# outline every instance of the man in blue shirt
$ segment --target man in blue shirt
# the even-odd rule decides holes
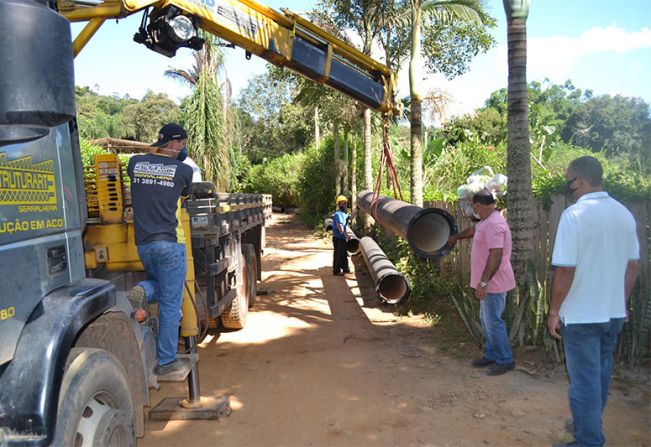
[[[333,221],[333,245],[334,249],[333,260],[333,275],[340,276],[350,272],[347,254],[346,243],[349,237],[346,231],[348,222],[349,216],[346,212],[347,206],[347,198],[341,195],[336,198],[337,210],[332,217]]]

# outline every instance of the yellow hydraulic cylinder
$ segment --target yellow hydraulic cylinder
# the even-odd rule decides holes
[[[186,263],[187,267],[182,306],[181,336],[186,337],[199,335],[199,331],[197,315],[195,308],[196,302],[195,275],[191,244],[190,227],[190,220],[186,209],[181,209],[181,219],[183,228],[185,235],[186,257]]]

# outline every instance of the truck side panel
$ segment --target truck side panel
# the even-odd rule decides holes
[[[27,143],[10,144],[0,147],[0,263],[3,267],[2,287],[0,291],[0,359],[0,365],[11,359],[22,327],[42,298],[50,292],[66,284],[84,277],[83,249],[79,203],[77,199],[76,164],[72,154],[70,127],[66,123],[49,130],[46,136]]]
[[[83,327],[95,319],[105,311],[115,305],[115,291],[112,285],[105,281],[93,279],[83,279],[61,288],[44,298],[26,323],[17,346],[15,358],[9,363],[0,367],[0,429],[4,428],[5,441],[15,441],[20,444],[35,445],[47,445],[54,429],[59,390],[68,353],[73,345],[76,337]]]

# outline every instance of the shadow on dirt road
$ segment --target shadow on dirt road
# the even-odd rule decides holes
[[[329,241],[317,239],[292,216],[275,214],[268,231],[268,248],[263,259],[263,280],[259,287],[273,293],[259,297],[243,331],[216,334],[201,345],[199,365],[202,395],[228,395],[234,412],[218,421],[194,421],[146,422],[146,436],[138,442],[140,446],[493,446],[545,445],[571,439],[563,430],[563,422],[569,415],[566,393],[568,384],[562,372],[550,378],[518,371],[492,378],[438,350],[432,339],[432,330],[422,318],[396,317],[391,307],[378,304],[368,273],[354,263],[357,271],[347,277],[331,276],[332,249]],[[604,420],[608,445],[651,445],[649,392],[636,387],[627,389],[614,386]],[[187,384],[165,385],[151,396],[154,403],[167,396],[187,396]]]

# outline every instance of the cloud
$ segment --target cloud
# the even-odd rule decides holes
[[[530,37],[528,41],[527,58],[527,81],[542,81],[546,78],[557,84],[573,78],[583,60],[588,56],[600,53],[613,53],[620,54],[638,50],[651,49],[651,28],[645,27],[638,31],[627,31],[617,26],[611,26],[603,28],[596,27],[587,30],[575,38],[563,36],[537,37]],[[442,88],[453,97],[454,101],[449,107],[449,115],[453,116],[471,112],[475,109],[482,106],[492,92],[501,88],[506,88],[508,80],[507,47],[505,43],[497,46],[485,54],[477,56],[469,72],[450,81],[439,75],[428,75],[423,85],[423,93],[434,87]],[[407,71],[403,70],[400,74],[400,93],[409,93]],[[604,68],[595,67],[595,72],[605,77]],[[633,63],[631,69],[641,70],[641,65]],[[630,92],[630,96],[639,96],[639,93]]]
[[[585,31],[577,38],[573,38],[561,36],[554,36],[543,38],[530,38],[528,44],[528,76],[533,79],[549,78],[553,81],[562,82],[570,77],[572,67],[579,63],[581,59],[592,54],[614,52],[619,54],[637,50],[651,48],[651,29],[645,27],[638,31],[630,32],[616,26],[610,26],[605,28],[592,28]]]

